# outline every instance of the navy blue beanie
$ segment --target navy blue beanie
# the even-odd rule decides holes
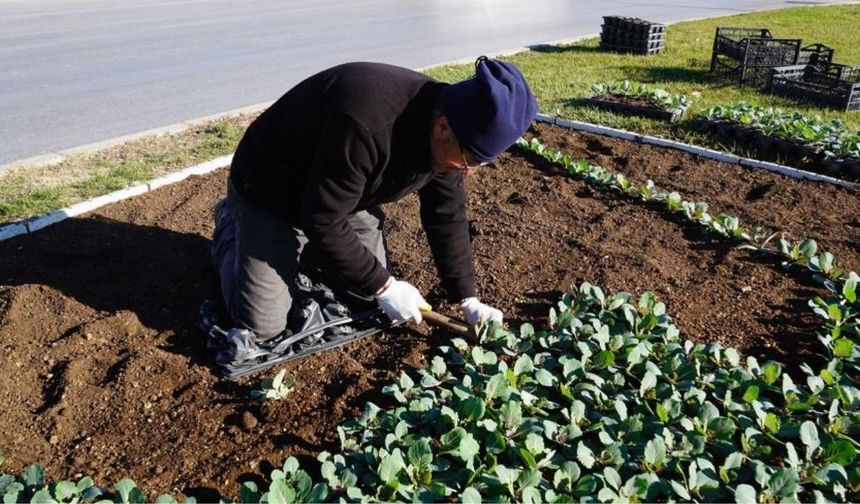
[[[441,109],[460,144],[474,155],[479,162],[490,162],[513,144],[527,129],[537,114],[537,103],[524,77],[517,67],[510,63],[488,59],[484,55],[476,60],[476,72],[474,77],[445,87],[441,92]]]

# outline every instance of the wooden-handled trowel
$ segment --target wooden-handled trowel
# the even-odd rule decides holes
[[[466,322],[443,315],[428,309],[428,310],[421,309],[421,314],[424,320],[429,324],[438,327],[444,328],[461,335],[466,336],[473,341],[477,341],[477,336],[473,327],[469,326]]]

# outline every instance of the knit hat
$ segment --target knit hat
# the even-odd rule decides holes
[[[476,72],[474,77],[445,87],[441,92],[441,109],[460,144],[474,155],[479,162],[490,162],[514,143],[530,125],[537,113],[537,103],[524,77],[517,67],[510,63],[488,59],[485,55],[476,60]]]

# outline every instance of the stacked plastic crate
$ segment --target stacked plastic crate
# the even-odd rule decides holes
[[[780,95],[800,101],[816,104],[847,112],[856,110],[860,110],[860,67],[844,65],[835,63],[828,63],[823,65],[806,64],[777,67],[773,68],[766,88],[771,94]]]
[[[616,16],[604,16],[601,35],[600,47],[605,50],[646,55],[659,54],[665,47],[666,33],[666,25],[635,18]]]
[[[797,38],[774,38],[767,28],[752,28],[718,27],[715,34],[710,69],[711,73],[722,76],[741,85],[765,86],[773,68],[800,64],[808,64],[820,67],[824,67],[831,63],[833,56],[833,49],[822,44],[802,45],[802,40]]]

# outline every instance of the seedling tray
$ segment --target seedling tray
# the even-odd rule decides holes
[[[653,105],[640,105],[618,101],[611,95],[604,95],[587,98],[586,101],[589,105],[606,110],[617,112],[622,114],[635,115],[670,122],[678,121],[685,113],[687,107],[679,107],[678,109],[670,110],[663,109]]]
[[[660,53],[664,49],[664,45],[661,41],[660,43],[650,44],[644,47],[625,45],[601,43],[600,48],[608,51],[628,53],[644,55],[651,55]]]
[[[667,28],[665,24],[652,22],[637,18],[618,16],[603,16],[604,22],[603,26],[604,30],[608,28],[618,31],[624,31],[633,34],[640,35],[644,35],[664,33]]]
[[[623,28],[602,25],[601,37],[609,37],[626,38],[640,40],[656,40],[665,39],[666,35],[665,31],[649,33],[632,32]]]
[[[827,160],[820,161],[821,172],[832,176],[852,180],[860,181],[860,160],[845,161]]]
[[[854,67],[831,63],[823,66],[805,65],[797,65],[777,67],[772,70],[767,88],[771,94],[783,96],[805,102],[818,104],[843,111],[860,110],[860,67]]]
[[[666,25],[659,23],[655,23],[637,18],[617,16],[604,16],[604,22],[602,26],[600,47],[605,50],[620,52],[646,55],[657,54],[664,48],[666,36]]]
[[[800,159],[806,157],[809,153],[805,147],[789,140],[768,136],[755,129],[736,123],[728,121],[711,120],[700,118],[693,120],[693,125],[699,130],[729,140],[733,140],[757,148],[762,154],[777,155],[790,159]]]
[[[642,37],[641,36],[613,35],[601,34],[601,43],[611,45],[630,47],[636,47],[645,49],[663,46],[665,42],[665,34],[659,34]]]

